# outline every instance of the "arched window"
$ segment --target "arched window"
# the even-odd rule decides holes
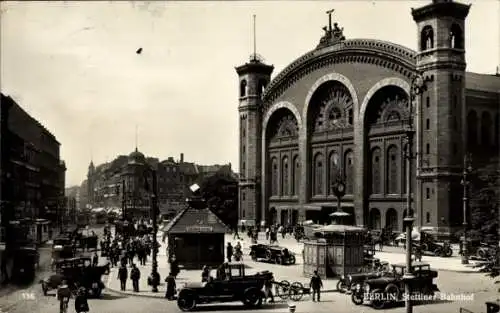
[[[289,195],[289,187],[288,189],[289,183],[289,177],[288,173],[289,169],[288,163],[288,159],[287,157],[283,157],[281,167],[281,194],[285,196]]]
[[[450,47],[452,48],[459,49],[463,49],[463,33],[461,28],[458,24],[454,24],[451,26],[450,33]]]
[[[491,144],[491,129],[492,123],[490,114],[487,112],[483,112],[481,118],[481,145],[484,147],[489,147]]]
[[[423,51],[431,49],[434,47],[434,38],[433,29],[429,24],[422,29],[421,36],[421,51]]]
[[[472,110],[468,113],[467,118],[467,142],[470,152],[470,149],[476,146],[478,138],[477,133],[478,129],[477,120],[477,115],[476,111]]]
[[[340,166],[339,161],[339,156],[336,152],[332,152],[329,157],[329,166],[328,173],[329,173],[328,177],[329,181],[329,185],[327,189],[329,194],[333,191],[331,189],[330,186],[334,183],[335,183],[338,177],[339,167]]]
[[[278,163],[276,158],[273,158],[271,162],[271,195],[273,196],[277,196],[278,194]]]
[[[382,166],[381,157],[381,153],[380,148],[374,148],[371,152],[371,158],[370,156],[371,164],[371,194],[381,194],[381,164]]]
[[[293,173],[292,192],[293,195],[297,195],[298,193],[299,188],[300,184],[300,175],[301,175],[300,171],[300,167],[299,156],[297,155],[293,158],[292,173]]]
[[[354,187],[354,154],[352,150],[348,150],[345,154],[344,161],[345,185],[346,183],[346,194],[353,194],[354,190],[353,185]]]
[[[495,146],[498,147],[500,146],[500,114],[497,113],[495,119],[495,127],[494,125],[495,133],[494,131],[495,137]]]
[[[323,166],[323,155],[319,153],[315,156],[313,167],[314,165],[313,172],[314,176],[313,185],[313,195],[323,195],[323,171],[324,173]]]
[[[386,161],[387,165],[387,193],[391,194],[395,194],[399,193],[398,186],[398,181],[399,177],[398,172],[398,148],[395,146],[390,146],[387,150],[387,157]]]
[[[247,88],[247,84],[246,80],[242,80],[240,83],[240,97],[244,97],[246,96]]]
[[[259,80],[258,86],[258,90],[257,91],[259,96],[261,96],[264,92],[265,89],[267,85],[267,81],[263,79]]]

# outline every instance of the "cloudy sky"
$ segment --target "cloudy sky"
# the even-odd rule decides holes
[[[417,7],[431,1],[366,1],[186,2],[69,2],[1,2],[1,41],[0,45],[1,91],[9,95],[54,133],[62,144],[61,153],[67,164],[67,185],[78,184],[84,179],[91,156],[97,164],[104,162],[119,154],[129,154],[135,147],[135,129],[138,124],[138,147],[143,153],[164,159],[184,152],[186,160],[206,164],[232,162],[234,170],[238,168],[238,147],[237,78],[234,67],[245,62],[252,51],[252,15],[257,14],[257,49],[267,62],[275,65],[275,75],[296,58],[315,47],[323,33],[322,28],[327,22],[326,10],[335,8],[334,20],[342,27],[347,38],[377,38],[416,48],[416,28],[410,13],[411,7]],[[500,2],[491,0],[472,1],[466,32],[466,42],[468,70],[483,73],[493,73],[500,62]],[[139,56],[135,51],[141,46],[143,50]]]

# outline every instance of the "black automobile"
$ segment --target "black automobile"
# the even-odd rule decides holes
[[[255,309],[261,306],[264,296],[262,289],[266,281],[274,279],[272,272],[263,272],[252,275],[245,275],[245,269],[244,265],[240,263],[235,264],[229,264],[225,271],[224,277],[210,277],[208,282],[191,282],[184,284],[178,293],[177,304],[180,309],[185,312],[191,311],[201,304],[218,303],[241,301],[246,307]]]
[[[261,261],[272,262],[277,264],[290,265],[294,265],[296,262],[296,258],[294,254],[286,248],[275,245],[255,244],[250,247],[250,255],[253,261],[263,260]]]
[[[404,300],[404,285],[403,276],[407,265],[401,264],[396,264],[391,267],[393,267],[393,276],[388,276],[369,279],[365,280],[362,284],[358,283],[354,288],[351,297],[352,302],[358,306],[366,302],[375,309],[384,309],[390,302],[398,302]],[[439,290],[433,281],[438,275],[437,271],[431,270],[429,264],[417,262],[412,264],[412,272],[415,277],[411,283],[412,295],[426,296],[430,296]]]
[[[387,269],[381,270],[366,272],[358,273],[347,275],[342,275],[337,284],[336,289],[341,293],[348,293],[358,284],[362,284],[365,280],[381,277],[394,276],[393,272]]]

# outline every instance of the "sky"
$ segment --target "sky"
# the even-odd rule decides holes
[[[256,15],[257,52],[270,64],[275,66],[274,77],[291,62],[317,45],[328,20],[325,11],[334,8],[333,20],[343,27],[346,38],[370,38],[390,41],[416,50],[417,30],[411,16],[411,8],[431,3],[429,1],[309,1],[163,2],[113,2],[109,1],[91,2],[0,2],[0,85],[2,93],[9,95],[56,136],[61,143],[61,156],[67,165],[66,186],[80,184],[85,178],[90,160],[97,164],[112,160],[115,156],[132,152],[136,145],[136,127],[138,147],[144,154],[162,159],[172,156],[177,160],[182,152],[186,161],[208,164],[232,163],[233,170],[238,171],[238,79],[234,67],[246,63],[253,50],[252,15]],[[473,0],[466,27],[467,70],[482,73],[494,73],[500,62],[500,0]],[[143,49],[141,54],[135,53],[139,47]]]

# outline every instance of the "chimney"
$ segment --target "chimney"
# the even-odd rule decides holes
[[[180,162],[181,164],[184,163],[184,154],[182,153],[180,153]]]

